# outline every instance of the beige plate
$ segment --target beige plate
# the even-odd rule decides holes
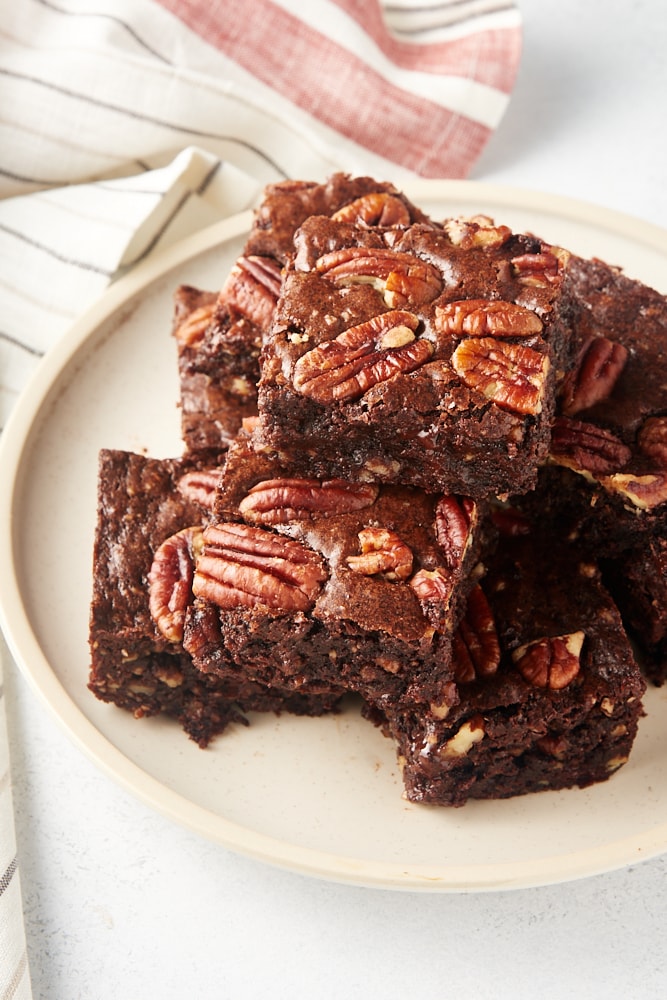
[[[586,790],[539,794],[502,802],[472,803],[460,810],[421,807],[404,802],[392,744],[352,710],[340,716],[313,720],[257,715],[249,728],[235,727],[203,752],[166,719],[136,721],[125,713],[95,700],[87,691],[87,627],[98,449],[105,447],[144,450],[157,457],[180,454],[175,347],[169,334],[172,290],[182,281],[213,289],[219,287],[248,230],[247,213],[198,235],[118,282],[46,358],[14,411],[0,449],[0,605],[6,638],[22,671],[76,743],[110,776],[168,817],[229,848],[289,869],[342,882],[399,889],[447,892],[510,888],[558,882],[624,866],[667,851],[667,689],[650,691],[631,761],[605,784]],[[405,187],[417,201],[437,216],[484,212],[517,229],[528,229],[583,254],[600,256],[667,293],[667,234],[644,223],[583,204],[533,193],[464,182],[426,182]]]

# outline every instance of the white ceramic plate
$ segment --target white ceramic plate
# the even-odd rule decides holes
[[[217,289],[240,249],[250,221],[248,213],[206,231],[120,281],[48,356],[17,406],[2,441],[0,453],[0,604],[7,641],[24,674],[77,744],[114,779],[170,818],[229,848],[290,869],[333,880],[396,889],[440,891],[480,891],[551,883],[611,870],[667,851],[667,688],[649,691],[639,735],[629,763],[607,782],[591,789],[534,795],[501,802],[478,802],[454,811],[410,804],[403,799],[392,744],[353,711],[316,720],[256,715],[250,728],[235,727],[202,752],[168,719],[138,720],[96,700],[86,689],[88,666],[87,631],[98,450],[102,447],[125,448],[165,457],[181,453],[175,347],[169,334],[172,290],[181,282]],[[436,215],[487,213],[517,229],[528,229],[584,255],[598,255],[667,293],[667,233],[643,223],[587,205],[532,193],[463,182],[424,182],[407,187],[414,199]]]

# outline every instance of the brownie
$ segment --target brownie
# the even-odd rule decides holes
[[[524,521],[521,533],[502,534],[483,581],[471,592],[466,613],[454,643],[454,660],[460,700],[441,718],[424,718],[412,710],[399,710],[384,701],[369,707],[368,712],[396,741],[408,800],[458,807],[470,799],[499,799],[531,792],[587,786],[607,779],[627,760],[636,734],[645,684],[614,602],[602,584],[598,566]]]
[[[516,234],[485,219],[451,221],[441,228],[416,224],[404,229],[368,228],[319,216],[307,219],[295,235],[295,260],[287,265],[275,319],[262,351],[259,390],[259,436],[263,445],[282,455],[299,475],[322,477],[340,475],[350,480],[392,482],[480,498],[533,488],[538,467],[548,454],[557,382],[570,363],[569,302],[563,279],[569,255],[530,236]]]
[[[568,271],[575,302],[573,333],[577,364],[563,382],[548,464],[541,473],[536,499],[544,513],[550,513],[561,522],[561,528],[591,551],[611,556],[641,544],[651,536],[667,536],[667,297],[601,261],[573,257]]]
[[[286,181],[268,186],[255,213],[252,228],[242,252],[217,295],[198,304],[194,317],[183,317],[183,305],[196,301],[189,289],[178,290],[174,330],[178,348],[183,437],[188,450],[226,446],[242,426],[243,418],[256,413],[256,386],[259,376],[258,358],[264,332],[270,325],[279,292],[283,267],[292,254],[294,232],[307,217],[314,214],[337,215],[371,226],[402,227],[416,221],[428,223],[427,217],[392,185],[369,177],[354,177],[339,172],[324,182]]]
[[[625,551],[613,559],[604,561],[603,566],[605,581],[617,602],[627,628],[638,649],[641,665],[649,681],[658,686],[664,684],[667,677],[667,539],[661,537],[647,538],[643,543]]]
[[[353,483],[337,477],[326,480],[298,478],[283,470],[273,457],[255,452],[242,437],[230,448],[217,499],[215,521],[205,533],[203,553],[198,560],[193,589],[197,599],[185,618],[184,645],[201,673],[214,675],[236,669],[264,684],[300,688],[306,680],[312,685],[339,686],[364,697],[385,695],[398,703],[418,703],[426,714],[457,697],[451,679],[451,638],[476,571],[482,546],[486,544],[480,505],[458,496],[426,493],[411,487]]]
[[[207,455],[208,464],[184,460],[162,460],[122,451],[103,450],[99,456],[98,505],[93,564],[93,593],[90,615],[90,690],[100,699],[132,712],[137,717],[165,714],[178,720],[188,735],[203,747],[232,721],[245,721],[246,711],[283,711],[317,715],[335,706],[340,695],[274,690],[270,691],[236,673],[232,676],[204,676],[195,669],[181,642],[182,624],[178,612],[179,590],[170,591],[171,602],[150,597],[157,554],[161,553],[161,567],[176,570],[176,559],[182,587],[187,590],[187,566],[193,530],[209,521],[215,484],[219,475],[218,456]],[[179,542],[170,551],[166,540]]]

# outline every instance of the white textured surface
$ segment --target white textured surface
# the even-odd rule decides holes
[[[177,828],[126,795],[101,773],[62,734],[14,670],[8,667],[6,676],[21,873],[34,995],[49,1000],[115,1000],[230,997],[236,1000],[472,995],[494,998],[663,998],[667,991],[667,968],[662,939],[667,920],[667,856],[612,874],[554,887],[484,895],[428,896],[359,889],[320,882],[272,869],[229,853]],[[667,13],[662,0],[559,0],[522,0],[525,34],[523,67],[508,114],[474,173],[476,179],[513,184],[587,199],[667,225],[667,141],[663,104],[667,88]]]

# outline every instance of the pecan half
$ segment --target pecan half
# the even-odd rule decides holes
[[[658,469],[667,469],[667,417],[663,416],[649,417],[640,429],[638,436],[638,445],[640,449],[654,464]]]
[[[415,333],[420,321],[416,315],[405,311],[389,311],[347,330],[331,341],[324,342],[301,356],[295,364],[293,382],[295,389],[301,393],[320,402],[349,401],[359,398],[371,387],[400,373],[407,373],[421,367],[433,354],[433,345],[423,338],[415,339]]]
[[[199,307],[190,313],[174,330],[174,335],[179,345],[183,347],[190,347],[200,342],[211,322],[217,305],[213,302],[208,305]]]
[[[536,414],[541,413],[545,384],[550,364],[547,356],[526,346],[485,337],[466,339],[459,344],[452,356],[452,365],[459,376],[469,388],[475,389],[500,408],[522,414]]]
[[[513,651],[512,658],[517,668],[526,682],[536,687],[547,688],[551,690],[559,690],[568,686],[578,674],[580,669],[580,655],[585,636],[583,630],[572,633],[541,638],[523,645]]]
[[[539,252],[520,255],[511,259],[511,268],[514,276],[520,284],[537,287],[547,287],[560,280],[561,267],[566,263],[570,256],[568,252],[556,247],[545,247]]]
[[[435,309],[434,326],[437,331],[447,335],[481,337],[487,336],[504,337],[525,337],[540,333],[543,328],[543,323],[536,314],[529,309],[513,303],[501,300],[469,299],[450,302]]]
[[[457,682],[464,683],[495,675],[500,661],[500,647],[493,613],[481,587],[477,584],[469,594],[465,613],[453,638],[452,650],[454,671]]]
[[[511,229],[503,225],[497,226],[489,216],[477,215],[467,218],[462,217],[446,219],[443,224],[443,228],[452,244],[467,249],[478,247],[487,248],[494,248],[503,245],[512,235]]]
[[[595,425],[559,416],[554,422],[550,452],[550,460],[555,464],[567,467],[576,472],[596,476],[622,469],[631,458],[631,450],[617,437],[613,433]]]
[[[658,472],[656,473],[636,476],[631,474],[616,473],[609,476],[601,476],[599,482],[608,490],[621,495],[640,510],[648,510],[667,502],[667,472]]]
[[[281,611],[306,611],[313,605],[322,583],[327,577],[325,566],[319,555],[299,542],[272,534],[262,528],[232,523],[221,523],[206,528],[203,535],[204,549],[197,562],[193,583],[194,595],[208,600],[224,609],[262,606]]]
[[[244,316],[263,329],[268,327],[272,319],[281,286],[281,269],[279,264],[271,258],[253,255],[239,257],[222,287],[218,300]]]
[[[609,396],[625,365],[628,352],[622,344],[614,342],[603,336],[594,336],[588,340],[580,354],[574,371],[566,376],[563,384],[561,409],[565,415],[571,416],[594,405]]]
[[[431,625],[438,630],[447,629],[447,615],[453,594],[453,582],[451,573],[444,567],[437,567],[432,570],[420,569],[408,582],[419,601],[423,611]]]
[[[178,643],[182,641],[186,609],[193,601],[193,579],[196,561],[203,545],[203,528],[196,526],[186,528],[167,538],[156,550],[148,577],[149,611],[160,632],[169,642]]]
[[[352,571],[365,575],[373,575],[382,574],[387,580],[406,580],[412,572],[413,557],[411,549],[405,544],[396,532],[381,527],[367,527],[358,533],[361,551],[361,555],[348,557],[346,561]]]
[[[436,506],[435,517],[436,537],[447,567],[453,569],[462,563],[466,551],[471,541],[471,527],[476,519],[476,504],[469,498],[460,498],[450,495],[446,495],[441,497]]]
[[[333,251],[322,256],[316,263],[316,270],[339,287],[362,283],[370,284],[382,293],[386,305],[393,309],[419,305],[430,301],[438,295],[442,288],[442,278],[439,270],[432,265],[411,254],[391,249],[352,247]]]
[[[378,496],[378,486],[368,483],[351,483],[341,479],[328,480],[277,478],[263,481],[254,486],[239,504],[239,510],[246,522],[253,524],[280,524],[307,518],[313,515],[329,516],[370,507]]]
[[[346,205],[332,215],[333,220],[342,222],[361,223],[369,226],[392,227],[404,227],[409,225],[411,221],[410,212],[402,200],[396,195],[389,192],[373,192],[362,196]]]
[[[181,476],[177,483],[177,487],[180,493],[187,499],[195,502],[207,510],[213,511],[216,494],[221,472],[220,468],[193,470]]]

